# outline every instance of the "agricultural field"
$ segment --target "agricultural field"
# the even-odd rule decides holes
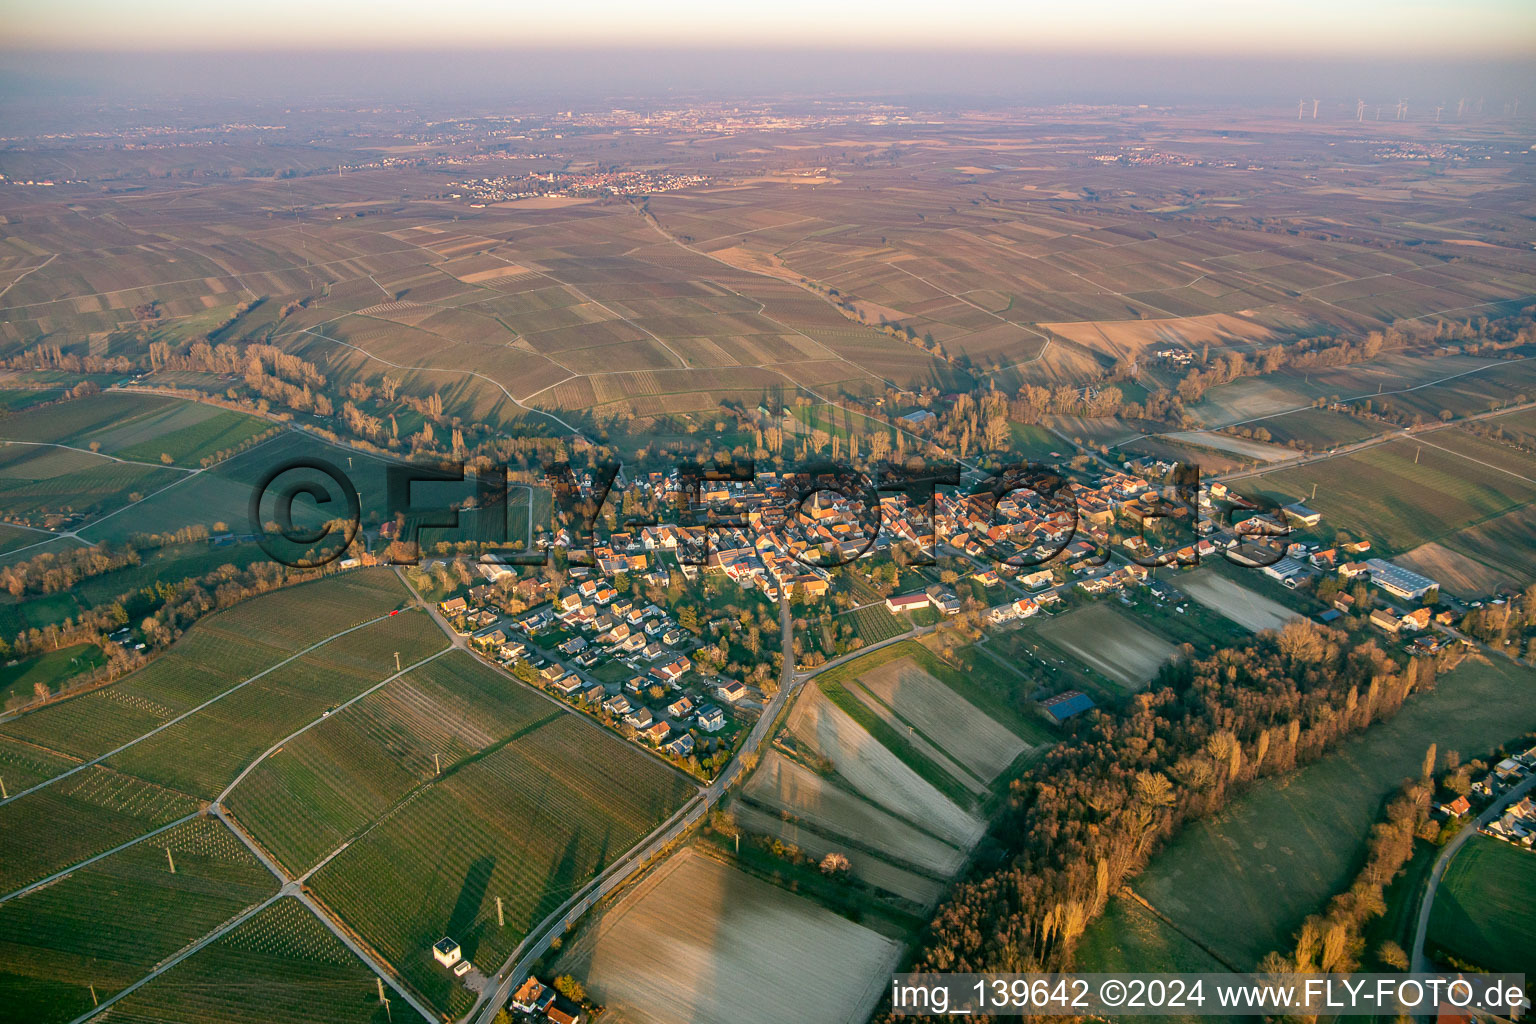
[[[1297,613],[1276,602],[1257,593],[1229,578],[1212,571],[1183,572],[1176,577],[1175,585],[1198,603],[1254,632],[1267,629],[1279,629],[1289,620],[1297,617]]]
[[[1281,461],[1295,457],[1295,452],[1279,445],[1212,431],[1180,431],[1159,435],[1162,440],[1184,443],[1235,455],[1242,458],[1263,463]]]
[[[1119,930],[1118,923],[1139,917],[1133,910],[1106,916],[1091,925],[1082,943],[1079,969],[1172,970],[1168,952],[1196,944],[1236,970],[1251,970],[1268,951],[1286,949],[1301,921],[1348,885],[1363,859],[1370,828],[1403,779],[1417,772],[1429,744],[1470,757],[1489,746],[1491,737],[1513,737],[1536,727],[1536,689],[1529,685],[1528,672],[1510,663],[1470,660],[1439,678],[1434,690],[1411,695],[1397,715],[1344,742],[1323,759],[1284,776],[1265,780],[1213,817],[1190,824],[1167,844],[1130,886],[1172,924],[1148,917],[1135,927]]]
[[[407,593],[390,571],[380,569],[340,574],[261,595],[201,621],[166,652],[144,668],[111,685],[27,712],[0,723],[0,735],[84,759],[96,758],[153,730],[331,635],[383,615],[403,602]]]
[[[498,965],[537,922],[676,811],[695,789],[683,775],[582,717],[567,713],[514,734],[511,739],[415,791],[310,878],[313,890],[432,1005],[455,1016],[468,1008],[473,995],[431,959],[430,945],[446,934],[461,943],[466,958]],[[497,898],[502,900],[506,926],[497,925]]]
[[[1395,554],[1491,520],[1536,501],[1536,476],[1514,475],[1519,472],[1474,460],[1464,436],[1450,428],[1401,439],[1394,439],[1351,454],[1263,474],[1239,485],[1239,489],[1257,487],[1282,503],[1303,500],[1323,514],[1326,526],[1369,538]]]
[[[105,664],[106,660],[99,647],[93,644],[79,644],[21,659],[0,666],[0,704],[7,704],[14,698],[30,699],[38,687],[46,687],[49,692],[56,692],[73,677]]]
[[[796,741],[812,753],[830,761],[841,782],[860,795],[897,814],[922,823],[927,830],[953,844],[966,849],[980,837],[983,823],[956,800],[967,801],[970,791],[953,785],[942,791],[911,766],[915,754],[910,749],[894,750],[886,743],[898,736],[894,729],[884,729],[885,739],[878,738],[819,689],[808,689],[797,701],[786,728]]]
[[[410,666],[448,648],[448,640],[426,613],[414,609],[369,624],[332,640],[299,658],[277,666],[257,680],[110,757],[106,763],[128,773],[211,800],[266,748],[397,673],[393,653],[398,652],[401,666]]]
[[[853,685],[860,698],[872,707],[882,705],[926,737],[988,785],[1027,748],[1028,744],[922,669],[910,658],[902,658],[862,673]]]
[[[377,977],[303,905],[293,898],[280,899],[117,1003],[103,1019],[128,1024],[266,1024],[277,1019],[290,1024],[381,1024],[392,1019],[392,1012],[412,1013],[405,1005],[391,1011],[378,1002]],[[394,989],[386,983],[385,994],[397,999]]]
[[[0,420],[0,439],[49,443],[88,450],[129,461],[166,464],[196,468],[205,459],[236,448],[277,427],[263,418],[199,403],[153,395],[109,392],[38,408]]]
[[[904,898],[921,907],[931,907],[944,892],[946,883],[928,873],[909,867],[898,866],[883,856],[853,848],[845,838],[833,838],[808,826],[750,804],[738,801],[732,804],[730,810],[736,822],[743,830],[794,845],[806,854],[819,859],[830,853],[840,853],[849,859],[851,876],[873,887]]]
[[[174,581],[208,574],[226,565],[244,568],[256,562],[270,560],[255,544],[211,545],[203,541],[187,544],[176,544],[140,551],[140,563],[78,581],[68,589],[45,595],[30,593],[18,598],[7,592],[0,592],[0,636],[12,636],[27,629],[42,628],[77,616],[86,609],[111,604],[159,581]]]
[[[172,468],[118,461],[88,452],[50,446],[5,442],[0,444],[0,515],[30,526],[80,525],[84,521],[113,512],[179,480],[186,473]]]
[[[1512,575],[1516,587],[1523,587],[1536,577],[1536,546],[1529,544],[1529,538],[1536,529],[1536,506],[1527,505],[1452,534],[1445,543],[1485,566],[1492,566],[1501,574]]]
[[[1436,891],[1426,941],[1426,951],[1433,958],[1446,953],[1487,971],[1523,973],[1529,978],[1536,973],[1536,953],[1524,939],[1536,933],[1536,853],[1489,837],[1475,834],[1450,862]]]
[[[1465,543],[1478,528],[1450,536],[1447,544],[1432,542],[1422,545],[1394,558],[1394,562],[1437,581],[1444,592],[1464,600],[1471,600],[1499,592],[1501,588],[1520,589],[1531,579],[1529,575],[1518,573],[1513,566],[1506,564],[1489,565],[1452,548],[1448,544]],[[1518,561],[1523,554],[1516,546],[1508,551],[1510,559]]]
[[[41,1024],[69,1021],[92,1008],[91,986],[97,998],[105,999],[147,974],[157,963],[278,891],[276,879],[221,822],[201,816],[81,869],[58,882],[0,904],[0,999],[10,1014]]]
[[[49,539],[49,535],[44,533],[6,524],[0,522],[0,557],[21,548],[32,546]]]
[[[376,523],[384,516],[386,498],[385,469],[389,463],[383,458],[334,446],[304,433],[287,431],[197,474],[176,474],[186,477],[124,512],[88,526],[81,535],[90,542],[125,540],[138,533],[164,533],[199,524],[216,533],[221,527],[242,534],[251,532],[249,504],[254,487],[271,471],[299,459],[317,458],[332,465],[345,475],[359,494],[365,522]],[[333,494],[336,486],[303,470],[284,475],[283,484],[310,478],[318,480]],[[295,501],[295,513],[302,513],[309,507],[307,500]],[[295,521],[302,527],[311,525],[296,514]]]
[[[1037,630],[1038,636],[1052,646],[1072,656],[1126,692],[1143,688],[1176,651],[1174,645],[1141,627],[1107,603],[1099,602],[1054,617],[1041,623]]]
[[[8,846],[7,856],[0,864],[0,895],[6,895],[87,859],[201,811],[201,804],[190,796],[97,765],[80,770],[41,790],[0,804],[0,835],[29,837],[27,842]]]
[[[1273,443],[1284,445],[1294,443],[1308,450],[1321,451],[1355,443],[1388,431],[1388,425],[1364,420],[1339,412],[1314,408],[1308,408],[1298,411],[1269,416],[1245,425],[1267,430]]]
[[[269,744],[393,672],[393,657],[378,650],[381,644],[412,654],[411,638],[425,650],[442,649],[447,640],[421,612],[389,617],[298,658],[297,653],[335,631],[386,613],[405,596],[392,573],[370,571],[336,576],[251,599],[196,626],[166,654],[116,683],[13,717],[0,726],[0,765],[12,799],[0,804],[0,829],[32,840],[0,864],[0,892],[7,892],[192,813]]]
[[[1369,400],[1408,407],[1413,395],[1435,394],[1439,387],[1481,389],[1496,388],[1507,374],[1523,375],[1528,369],[1515,363],[1463,355],[1433,357],[1392,353],[1366,362],[1346,366],[1306,370],[1289,368],[1258,377],[1245,377],[1208,390],[1201,400],[1189,408],[1192,415],[1207,428],[1260,420],[1268,427],[1268,417],[1308,408],[1318,399],[1349,402]],[[1423,416],[1427,421],[1436,418],[1443,405],[1432,401],[1433,410]],[[1489,407],[1484,404],[1470,411],[1485,412]]]
[[[791,893],[691,850],[682,850],[599,918],[563,952],[555,970],[585,978],[588,990],[616,1019],[635,1024],[669,1024],[680,1019],[706,1024],[774,1024],[790,1020],[812,1024],[856,1024],[866,1019],[879,999],[902,950],[899,943]]]
[[[924,823],[903,817],[899,809],[886,809],[840,787],[834,779],[823,777],[776,751],[770,751],[743,791],[747,798],[779,815],[787,813],[825,835],[842,836],[880,853],[886,858],[944,878],[953,876],[963,863],[965,854],[953,838],[941,838],[924,829]]]
[[[364,826],[377,819],[414,789],[432,781],[439,767],[450,772],[467,759],[520,732],[544,725],[562,712],[547,699],[458,650],[416,669],[341,711],[274,752],[232,791],[226,806],[268,851],[293,874],[300,874]]]

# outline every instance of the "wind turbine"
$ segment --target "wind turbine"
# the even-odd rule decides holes
[[[1298,121],[1302,120],[1303,116],[1305,100],[1303,98],[1298,100]]]
[[[1359,99],[1357,102],[1357,122],[1363,122],[1363,116],[1365,108],[1365,103],[1363,99]]]
[[[1435,123],[1439,124],[1441,112],[1444,110],[1444,104],[1436,107],[1435,110]]]
[[[1313,102],[1313,118],[1315,121],[1318,117],[1318,113],[1320,100],[1315,98]]]

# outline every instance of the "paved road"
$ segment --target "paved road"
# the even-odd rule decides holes
[[[1459,418],[1449,423],[1431,421],[1412,427],[1394,429],[1386,433],[1326,451],[1317,452],[1248,469],[1213,475],[1208,479],[1228,482],[1297,467],[1344,456],[1396,440],[1409,439],[1421,434],[1459,427],[1471,422],[1501,416],[1535,407],[1536,401],[1519,405],[1514,405],[1471,416]],[[1422,441],[1428,446],[1439,448],[1430,441]],[[1461,453],[1451,452],[1466,459]]]
[[[717,778],[630,853],[611,866],[537,926],[513,952],[494,977],[495,988],[483,993],[464,1021],[488,1024],[498,1009],[506,1004],[513,986],[526,976],[531,963],[546,952],[552,940],[626,880],[630,875],[707,814],[742,773],[748,754],[755,756],[779,716],[798,688],[814,673],[797,673],[793,653],[793,614],[788,602],[780,602],[781,638],[783,666],[779,690],[770,700],[735,756]],[[818,672],[834,666],[834,661],[817,668]]]
[[[1479,815],[1474,824],[1465,828],[1441,851],[1432,870],[1421,904],[1412,952],[1411,967],[1412,972],[1423,972],[1432,970],[1424,951],[1427,930],[1436,891],[1445,871],[1458,851],[1469,839],[1501,813],[1506,806],[1516,801],[1536,785],[1536,774],[1532,774],[1512,789],[1504,794]]]

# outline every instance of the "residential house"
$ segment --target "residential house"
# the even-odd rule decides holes
[[[511,1007],[523,1013],[533,1014],[544,1013],[550,1010],[556,999],[556,992],[551,988],[544,985],[533,976],[529,976],[514,993],[510,1002]]]

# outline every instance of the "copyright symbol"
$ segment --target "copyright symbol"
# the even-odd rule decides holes
[[[250,524],[263,551],[276,562],[292,568],[308,569],[320,567],[341,557],[356,536],[361,526],[360,496],[339,467],[319,458],[300,458],[273,467],[254,486],[249,505]],[[295,502],[302,494],[314,507],[304,509],[304,526],[294,522]],[[263,505],[271,495],[270,517],[263,518]],[[330,538],[324,549],[316,547]]]
[[[1104,1005],[1113,1007],[1121,1004],[1126,999],[1126,987],[1124,983],[1117,980],[1111,979],[1106,981],[1101,988],[1100,995],[1100,1000]]]

